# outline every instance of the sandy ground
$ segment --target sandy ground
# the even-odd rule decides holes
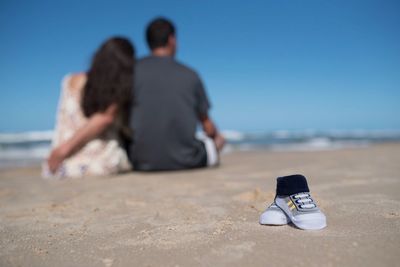
[[[41,179],[37,168],[0,171],[0,266],[239,266],[400,266],[400,144],[389,144],[365,148],[318,152],[236,152],[223,157],[223,165],[219,169],[147,174],[133,173],[113,177],[93,178],[79,180],[47,181]],[[259,213],[274,199],[275,177],[294,173],[301,173],[307,176],[312,194],[328,218],[328,227],[320,231],[303,231],[291,226],[263,226],[258,224]]]

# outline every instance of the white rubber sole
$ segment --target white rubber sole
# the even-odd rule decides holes
[[[297,227],[304,230],[319,230],[324,228],[327,226],[326,219],[325,215],[321,212],[317,213],[312,213],[299,215],[295,217],[296,216],[293,216],[288,207],[285,200],[280,198],[276,198],[275,201],[276,205],[282,209],[290,219],[293,224]]]

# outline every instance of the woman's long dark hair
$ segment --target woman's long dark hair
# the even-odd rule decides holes
[[[113,37],[104,42],[94,55],[90,68],[87,73],[87,81],[83,90],[81,107],[85,116],[89,117],[95,113],[104,111],[113,104],[116,104],[118,108],[117,123],[119,134],[124,139],[129,137],[129,123],[130,105],[132,100],[133,78],[135,59],[135,51],[133,46],[128,39],[120,37]]]

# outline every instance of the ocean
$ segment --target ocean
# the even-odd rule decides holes
[[[331,150],[358,147],[364,147],[377,143],[400,142],[400,130],[354,130],[350,131],[338,130],[322,131],[310,130],[292,131],[284,130],[260,132],[244,132],[229,130],[222,131],[227,140],[227,144],[223,152],[228,153],[235,151],[258,150],[289,151],[310,151]],[[33,132],[11,133],[0,133],[0,168],[38,165],[46,158],[50,150],[51,139],[53,134],[53,131],[31,131]]]

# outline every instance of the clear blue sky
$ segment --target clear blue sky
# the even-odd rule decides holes
[[[203,78],[213,105],[211,113],[222,129],[234,129],[248,131],[283,129],[400,129],[400,0],[329,0],[189,1],[24,1],[1,0],[0,8],[0,132],[53,129],[61,79],[66,73],[86,70],[92,54],[101,42],[112,35],[124,35],[132,39],[140,57],[149,52],[144,41],[144,27],[155,16],[162,15],[172,19],[177,26],[179,46],[177,58],[197,70]]]

